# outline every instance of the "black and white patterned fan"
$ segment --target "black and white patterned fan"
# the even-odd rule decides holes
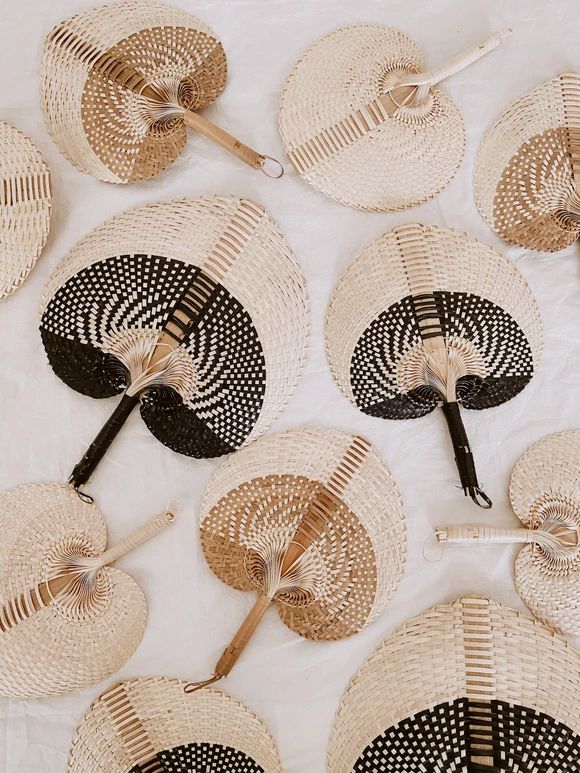
[[[303,275],[283,237],[260,205],[236,197],[218,196],[151,205],[128,212],[103,224],[73,248],[51,277],[42,301],[41,334],[51,365],[59,377],[75,390],[98,399],[123,393],[120,403],[70,477],[76,489],[86,482],[134,407],[139,403],[142,417],[153,434],[174,451],[198,458],[218,456],[232,451],[264,432],[283,408],[295,387],[303,366],[308,323],[307,301]]]
[[[517,395],[531,379],[542,353],[542,326],[537,305],[525,281],[517,269],[493,249],[462,232],[411,223],[394,229],[373,242],[349,267],[339,283],[327,315],[326,331],[328,356],[333,374],[343,393],[365,413],[382,418],[405,419],[421,417],[441,405],[448,424],[463,491],[482,507],[491,507],[491,501],[479,486],[472,454],[458,406],[481,409],[499,405]]]
[[[67,773],[281,773],[281,765],[276,745],[263,723],[243,704],[217,690],[205,689],[190,697],[183,692],[186,682],[161,676],[151,676],[124,681],[110,688],[93,703],[76,732],[69,755]]]

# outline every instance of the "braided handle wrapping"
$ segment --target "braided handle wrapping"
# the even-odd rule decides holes
[[[495,528],[472,526],[464,526],[460,527],[447,527],[437,528],[435,532],[438,543],[453,543],[476,542],[509,544],[514,543],[528,543],[535,542],[536,532],[523,528]]]
[[[112,563],[124,555],[148,541],[173,522],[174,518],[173,514],[168,512],[156,518],[152,521],[139,528],[115,545],[104,552],[99,556],[94,559],[95,564],[95,568],[105,566]]]

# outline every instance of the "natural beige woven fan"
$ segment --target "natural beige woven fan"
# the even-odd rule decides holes
[[[464,232],[418,224],[407,224],[396,228],[376,240],[348,267],[336,290],[327,314],[326,335],[328,358],[337,383],[345,395],[367,415],[392,419],[421,418],[440,404],[449,428],[462,489],[480,506],[492,506],[479,484],[469,443],[459,408],[483,409],[503,403],[518,394],[531,379],[540,360],[543,345],[542,326],[537,304],[523,276],[508,259]]]
[[[474,185],[476,203],[482,216],[494,230],[508,242],[532,250],[556,252],[573,243],[580,236],[580,74],[564,73],[523,95],[511,104],[484,136],[476,159]]]
[[[132,654],[141,640],[146,622],[146,602],[141,590],[130,576],[108,565],[156,534],[172,520],[170,513],[159,517],[106,551],[106,529],[102,516],[94,505],[81,500],[70,486],[41,483],[22,486],[0,494],[0,694],[8,697],[33,698],[64,694],[94,684],[118,670]]]
[[[250,166],[274,177],[282,176],[283,168],[275,159],[258,153],[209,121],[197,112],[214,102],[225,87],[227,64],[223,46],[210,28],[194,16],[157,0],[125,0],[78,14],[58,25],[47,37],[42,72],[43,107],[48,128],[60,150],[80,170],[109,182],[127,183],[148,178],[165,169],[181,152],[186,141],[186,126],[191,128],[220,145]]]
[[[331,732],[327,773],[516,773],[578,773],[580,769],[580,656],[559,637],[517,612],[485,598],[464,596],[451,605],[438,605],[402,625],[376,649],[355,675],[344,694]]]
[[[497,46],[509,31],[495,35],[483,43],[471,47],[439,68],[425,71],[422,53],[411,39],[393,28],[374,24],[357,24],[338,29],[322,38],[306,51],[290,73],[282,93],[279,118],[280,131],[287,155],[300,175],[320,191],[346,205],[373,211],[395,211],[418,205],[439,193],[453,177],[463,158],[465,135],[462,116],[456,105],[445,92],[435,87],[439,82],[466,67]]]
[[[139,405],[141,416],[155,437],[175,451],[200,459],[229,453],[263,433],[287,404],[303,369],[308,331],[308,306],[304,276],[285,239],[262,206],[250,200],[218,195],[154,204],[132,210],[105,222],[76,245],[57,267],[47,285],[42,302],[41,334],[51,365],[59,377],[76,391],[100,399],[122,394],[112,414],[71,475],[70,481],[78,488],[86,483],[131,412]]]
[[[200,529],[204,555],[215,574],[224,582],[242,591],[258,591],[256,603],[215,667],[213,678],[189,686],[193,690],[227,676],[273,601],[284,623],[302,636],[318,640],[340,639],[358,632],[382,613],[403,572],[406,536],[401,497],[389,471],[375,450],[362,438],[319,428],[294,431],[263,438],[230,458],[213,476],[204,496]]]
[[[0,299],[8,295],[21,285],[34,265],[44,246],[48,235],[52,201],[49,169],[39,151],[25,135],[7,123],[0,121]]]
[[[122,682],[109,689],[94,702],[78,728],[69,755],[67,773],[203,773],[281,773],[282,769],[274,741],[261,721],[245,706],[222,692],[211,689],[200,691],[194,696],[184,695],[184,682],[155,675]]]
[[[514,511],[525,527],[507,529],[474,527],[440,528],[435,532],[440,543],[470,542],[493,543],[528,543],[519,553],[515,565],[516,584],[519,594],[530,609],[539,619],[561,632],[574,636],[580,636],[580,429],[551,435],[535,443],[520,459],[513,470],[510,488],[510,497]]]

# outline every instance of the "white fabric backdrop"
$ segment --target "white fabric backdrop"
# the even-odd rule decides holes
[[[0,490],[29,481],[64,481],[115,404],[79,396],[53,376],[37,333],[40,291],[57,262],[78,239],[103,220],[126,209],[154,201],[216,192],[243,195],[263,203],[286,235],[305,271],[312,305],[312,331],[307,368],[294,398],[274,430],[316,423],[363,434],[380,449],[400,485],[408,515],[409,545],[406,575],[382,619],[351,640],[327,644],[305,641],[284,627],[273,610],[268,613],[244,659],[224,687],[264,719],[278,743],[287,773],[317,773],[323,771],[328,734],[341,694],[360,663],[397,624],[435,602],[451,601],[465,591],[486,594],[523,609],[513,586],[513,548],[449,549],[439,564],[424,561],[423,548],[435,525],[447,523],[515,523],[507,498],[508,475],[521,452],[545,434],[580,426],[579,389],[580,269],[577,246],[557,256],[540,256],[505,246],[479,217],[472,198],[473,158],[484,129],[515,96],[558,73],[580,67],[580,21],[573,2],[564,0],[461,1],[357,0],[174,0],[209,23],[224,42],[230,66],[229,86],[207,115],[262,151],[283,158],[276,115],[282,81],[301,52],[323,34],[340,25],[363,21],[388,23],[413,36],[424,50],[427,64],[435,64],[494,31],[512,25],[514,34],[501,48],[445,84],[465,115],[468,154],[455,179],[439,197],[421,208],[391,216],[360,213],[328,200],[301,181],[287,164],[284,179],[272,182],[195,136],[170,170],[150,181],[128,187],[105,184],[78,172],[61,156],[44,129],[39,100],[39,70],[43,38],[58,21],[93,4],[91,0],[2,0],[0,31],[0,118],[15,124],[36,142],[52,168],[54,195],[53,225],[46,250],[24,286],[0,305]],[[499,408],[465,414],[481,481],[496,505],[490,515],[477,509],[454,488],[456,474],[441,412],[413,422],[388,422],[363,416],[344,400],[330,379],[323,347],[323,317],[332,290],[347,264],[374,238],[399,223],[419,221],[464,229],[505,252],[525,275],[539,301],[545,326],[545,356],[536,377],[520,396]],[[158,673],[193,678],[204,678],[253,600],[215,580],[201,556],[196,521],[202,492],[218,461],[194,461],[170,452],[150,435],[136,412],[104,460],[91,484],[114,541],[170,503],[178,522],[161,536],[119,563],[138,580],[149,601],[149,621],[141,647],[116,676],[78,695],[34,702],[0,700],[0,770],[9,773],[64,773],[72,733],[92,699],[119,678]]]

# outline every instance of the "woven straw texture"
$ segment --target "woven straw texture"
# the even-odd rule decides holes
[[[275,435],[258,441],[226,461],[211,479],[202,503],[201,536],[204,553],[213,571],[224,582],[242,591],[258,590],[274,599],[283,622],[300,635],[313,639],[337,639],[354,634],[382,613],[403,572],[406,546],[406,532],[401,498],[390,472],[376,451],[363,439],[327,429],[309,428]],[[294,580],[285,582],[278,572],[285,553],[300,540],[300,532],[311,535]]]
[[[141,414],[152,433],[173,450],[198,458],[228,453],[264,432],[285,406],[295,388],[304,363],[309,322],[304,276],[284,239],[260,204],[230,196],[213,196],[145,206],[109,220],[76,245],[55,270],[46,288],[42,303],[41,333],[53,369],[65,382],[78,391],[99,398],[121,393],[141,395]],[[156,352],[167,352],[162,361],[152,366]]]
[[[163,170],[179,155],[186,141],[183,109],[201,110],[217,98],[225,86],[227,65],[223,47],[210,28],[194,16],[157,0],[127,0],[99,7],[77,15],[59,24],[46,38],[42,75],[43,110],[49,131],[61,151],[80,170],[103,180],[116,183],[126,183],[148,178]],[[140,92],[146,86],[152,86],[167,99],[162,111]]]
[[[281,773],[281,766],[274,742],[264,725],[248,708],[220,691],[206,689],[191,696],[184,695],[184,682],[155,675],[122,682],[110,689],[94,702],[77,730],[69,756],[68,773],[188,773],[192,771],[225,773]]]
[[[10,294],[22,284],[42,251],[48,235],[52,200],[49,169],[39,151],[26,136],[10,125],[0,121],[0,299]]]
[[[400,226],[377,239],[348,267],[338,285],[327,314],[326,329],[327,354],[335,380],[345,395],[366,414],[393,419],[422,417],[440,404],[460,403],[467,408],[481,409],[497,405],[515,396],[533,376],[542,352],[542,326],[537,305],[520,271],[497,252],[465,233],[433,226],[411,224]]]
[[[143,593],[131,577],[117,569],[103,566],[93,567],[87,557],[99,557],[106,547],[106,529],[102,516],[94,505],[81,501],[71,486],[40,483],[18,487],[0,494],[0,693],[8,697],[33,698],[63,694],[92,685],[118,670],[132,654],[140,642],[146,623],[146,603]],[[46,604],[42,602],[43,586],[49,579],[73,572],[86,564],[86,571],[77,572],[78,579]]]
[[[555,252],[573,243],[580,233],[580,76],[575,73],[564,73],[523,95],[510,105],[484,136],[476,159],[474,185],[475,199],[481,215],[496,232],[510,243],[532,250]]]
[[[449,183],[462,161],[465,142],[463,120],[459,109],[442,89],[431,88],[427,106],[403,108],[390,117],[380,99],[391,80],[424,70],[422,54],[414,42],[400,31],[382,25],[360,24],[341,28],[323,37],[304,53],[292,70],[283,88],[279,118],[280,132],[286,152],[299,174],[321,192],[346,205],[370,211],[396,211],[417,205],[435,196]]]
[[[552,531],[567,522],[580,531],[580,430],[552,434],[536,442],[520,459],[513,470],[510,486],[510,497],[515,514],[529,529],[547,529],[549,524]],[[566,556],[556,558],[539,545],[528,545],[520,551],[516,563],[516,584],[518,591],[532,612],[543,621],[558,630],[573,636],[580,636],[580,545],[576,543]]]
[[[352,679],[342,699],[330,739],[328,766],[329,773],[396,771],[446,773],[504,773],[515,771],[530,773],[576,773],[580,768],[580,656],[561,639],[521,614],[488,599],[466,596],[450,605],[437,605],[401,626],[377,648]]]

